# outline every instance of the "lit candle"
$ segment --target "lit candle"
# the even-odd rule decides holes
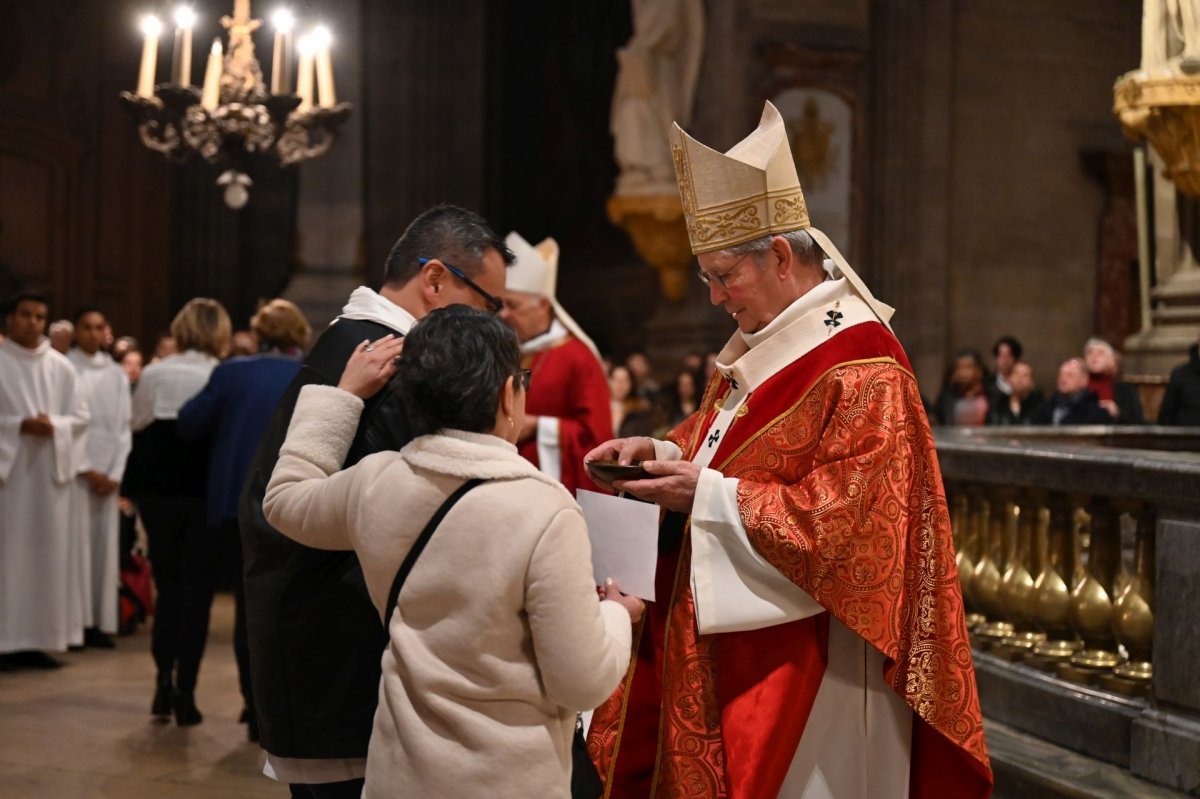
[[[297,109],[300,112],[308,112],[312,107],[313,77],[313,42],[311,35],[301,37],[297,44],[299,56],[297,79],[297,92],[301,101]]]
[[[332,38],[328,29],[323,26],[319,26],[313,32],[315,55],[316,74],[318,89],[319,105],[326,108],[335,106],[336,102],[330,51]]]
[[[216,109],[219,104],[220,94],[220,83],[223,70],[223,49],[219,39],[214,39],[208,60],[203,87],[201,106],[207,110],[212,111]]]
[[[181,6],[176,9],[174,16],[176,26],[173,57],[174,55],[172,81],[181,86],[191,86],[192,29],[195,21],[195,14],[189,6]]]
[[[286,9],[279,9],[274,14],[272,19],[276,30],[275,37],[271,81],[271,94],[276,95],[290,94],[291,88],[291,75],[290,77],[292,32],[294,21],[292,14]]]
[[[137,95],[141,97],[152,97],[154,92],[158,46],[162,25],[158,18],[154,16],[145,16],[141,22],[141,29],[144,36],[144,43],[137,87]]]

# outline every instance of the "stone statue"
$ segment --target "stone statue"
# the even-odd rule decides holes
[[[704,39],[703,0],[632,0],[634,32],[626,46],[618,51],[619,70],[614,91],[610,123],[616,160],[621,170],[615,190],[616,195],[676,194],[675,175],[668,142],[668,129],[674,120],[686,127],[690,122]]]
[[[1169,70],[1176,66],[1183,71],[1190,74],[1200,71],[1200,0],[1144,0],[1142,27],[1142,70],[1147,72]]]

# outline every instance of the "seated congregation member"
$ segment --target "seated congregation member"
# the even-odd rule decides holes
[[[439,205],[420,214],[410,224],[387,257],[380,290],[357,286],[337,319],[319,337],[287,391],[259,445],[239,507],[239,527],[243,542],[246,613],[256,716],[266,757],[264,775],[290,784],[293,795],[316,799],[357,797],[361,794],[369,739],[378,699],[380,656],[388,637],[368,594],[358,560],[352,551],[323,551],[299,544],[274,529],[263,516],[262,501],[301,388],[309,384],[336,385],[350,356],[361,342],[404,333],[431,310],[457,303],[498,312],[510,251],[479,215],[457,206]],[[366,401],[359,428],[344,464],[349,467],[373,452],[401,449],[412,437],[404,407],[393,386]]]
[[[199,724],[203,718],[194,701],[194,691],[206,643],[219,545],[207,528],[205,513],[208,455],[207,446],[186,441],[179,433],[177,418],[181,407],[202,389],[227,349],[231,334],[230,318],[222,305],[213,299],[197,298],[188,302],[171,322],[170,334],[179,350],[146,366],[132,398],[133,445],[122,484],[122,494],[135,502],[149,538],[149,554],[157,596],[150,646],[158,672],[151,713],[157,717],[174,716],[178,726]]]
[[[251,321],[253,340],[260,349],[257,354],[234,357],[216,367],[202,391],[185,404],[178,414],[178,432],[187,440],[208,442],[211,446],[208,470],[207,520],[211,536],[219,541],[227,564],[231,564],[235,580],[235,619],[234,644],[244,709],[242,718],[247,722],[250,740],[258,741],[258,726],[255,718],[246,632],[241,542],[237,524],[239,498],[255,451],[286,389],[300,370],[303,349],[312,330],[299,308],[288,300],[274,299],[261,307]]]
[[[1084,345],[1084,359],[1088,375],[1088,388],[1097,394],[1100,405],[1110,416],[1106,423],[1117,424],[1144,424],[1144,418],[1137,386],[1118,380],[1119,365],[1117,353],[1111,344],[1101,338],[1092,337]]]
[[[642,396],[638,389],[636,380],[629,368],[621,363],[611,367],[608,377],[613,434],[620,437],[638,435],[648,435],[655,429],[656,423],[651,403]]]
[[[1023,352],[1023,348],[1019,340],[1010,335],[1003,335],[993,344],[992,351],[994,372],[986,377],[986,390],[991,404],[996,405],[1005,398],[1011,395],[1012,387],[1010,379],[1013,368],[1021,359]]]
[[[1188,351],[1188,361],[1172,370],[1159,412],[1158,425],[1200,426],[1200,343],[1191,345]]]
[[[993,425],[1017,425],[1030,424],[1033,416],[1044,400],[1044,395],[1035,385],[1032,368],[1027,362],[1018,361],[1009,369],[1006,383],[1009,392],[994,395],[986,424]]]
[[[1091,425],[1112,423],[1112,417],[1100,404],[1096,393],[1088,388],[1088,374],[1083,360],[1077,357],[1066,360],[1059,368],[1056,385],[1057,391],[1036,410],[1031,419],[1031,423],[1041,425]]]
[[[524,419],[528,372],[523,370],[516,336],[500,319],[457,305],[431,312],[407,334],[399,362],[399,391],[421,435],[399,451],[380,451],[339,472],[355,435],[364,403],[390,376],[400,341],[386,339],[358,347],[336,386],[306,386],[302,390],[263,504],[267,518],[278,530],[310,547],[356,551],[374,607],[389,629],[367,762],[364,797],[568,796],[575,711],[593,708],[608,698],[626,672],[630,655],[632,618],[641,618],[642,602],[609,590],[610,600],[597,602],[585,524],[578,507],[562,485],[520,456],[515,445]],[[413,566],[392,611],[389,594],[393,581],[419,535],[451,495],[470,480],[482,480],[447,511]]]
[[[985,423],[989,408],[989,401],[985,387],[985,371],[982,357],[974,349],[963,349],[956,353],[954,364],[936,403],[935,412],[942,425],[969,426],[979,426]]]

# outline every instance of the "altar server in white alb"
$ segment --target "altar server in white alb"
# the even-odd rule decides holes
[[[86,436],[85,458],[77,480],[78,499],[81,503],[87,570],[83,577],[83,585],[91,588],[84,595],[85,624],[84,644],[111,649],[118,625],[119,533],[119,487],[131,446],[131,393],[128,379],[123,370],[102,347],[109,327],[105,316],[99,309],[87,308],[78,312],[74,321],[76,346],[67,355],[76,370],[88,404],[90,419]]]
[[[74,369],[66,357],[53,350],[44,334],[49,304],[42,294],[18,294],[6,308],[5,324],[7,337],[0,345],[0,652],[4,666],[54,667],[59,664],[45,652],[66,650],[70,637],[70,512],[74,478],[82,461],[88,409]]]

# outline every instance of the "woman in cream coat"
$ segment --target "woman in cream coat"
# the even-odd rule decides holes
[[[385,340],[358,348],[337,387],[304,387],[263,504],[268,520],[283,533],[310,547],[356,550],[373,603],[383,613],[394,576],[417,536],[444,500],[469,478],[484,478],[446,516],[415,565],[388,623],[390,643],[383,655],[379,700],[367,761],[365,797],[568,797],[575,711],[599,706],[617,686],[630,660],[631,616],[641,618],[641,601],[608,590],[612,598],[597,602],[586,529],[580,510],[565,489],[519,456],[513,443],[524,416],[524,379],[516,337],[498,318],[460,306],[433,311],[407,335],[399,365],[400,396],[423,429],[432,431],[397,452],[380,452],[341,472],[363,402],[390,377],[401,342]]]

